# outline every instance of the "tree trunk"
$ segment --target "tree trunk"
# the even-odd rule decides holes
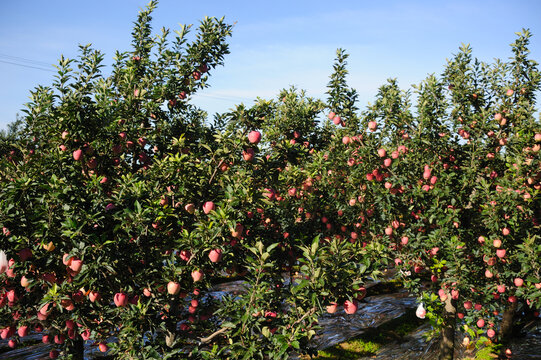
[[[502,321],[500,327],[500,331],[501,343],[505,345],[505,344],[509,343],[510,340],[513,335],[514,317],[518,306],[517,302],[511,304],[505,311],[502,317]],[[507,346],[502,347],[499,356],[503,359],[507,358],[505,353]]]
[[[445,302],[445,306],[443,316],[443,324],[441,341],[440,343],[439,360],[453,360],[454,356],[454,342],[455,338],[456,316],[456,301],[451,299],[450,294],[447,294],[447,298]]]
[[[511,304],[511,306],[506,309],[503,315],[501,324],[500,329],[500,333],[502,342],[507,342],[513,334],[513,325],[514,317],[516,310],[518,306],[517,302]]]
[[[84,342],[80,336],[78,336],[72,343],[68,350],[70,355],[72,355],[72,359],[75,360],[84,360]]]

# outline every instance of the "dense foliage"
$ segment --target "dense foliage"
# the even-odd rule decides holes
[[[0,335],[14,345],[32,329],[43,334],[43,341],[57,344],[50,357],[82,358],[82,341],[89,341],[119,358],[284,359],[293,353],[313,353],[309,341],[317,334],[319,317],[325,312],[343,311],[351,315],[367,293],[366,284],[393,268],[411,291],[419,296],[436,330],[443,330],[444,345],[459,324],[469,334],[468,340],[486,337],[503,340],[513,315],[533,311],[541,306],[540,183],[541,124],[535,118],[535,98],[541,79],[536,62],[527,58],[528,31],[522,32],[512,46],[513,56],[509,62],[482,63],[472,59],[470,47],[464,46],[447,65],[441,77],[431,75],[411,92],[401,90],[395,79],[380,87],[374,104],[359,113],[356,91],[346,84],[348,54],[339,49],[326,100],[315,99],[294,88],[283,90],[275,101],[259,99],[250,107],[241,104],[209,125],[204,111],[190,104],[190,95],[206,87],[211,72],[223,62],[232,28],[223,19],[205,18],[192,38],[189,25],[182,28],[171,42],[168,29],[153,37],[150,24],[155,1],[140,13],[133,30],[132,50],[117,53],[111,76],[102,74],[102,53],[82,45],[79,59],[60,59],[54,85],[33,90],[22,129],[1,137],[0,200],[1,249],[8,257],[0,260]],[[227,295],[216,295],[221,283],[241,280],[241,290]]]

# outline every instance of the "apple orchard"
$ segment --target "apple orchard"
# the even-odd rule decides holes
[[[12,347],[21,346],[29,332],[41,333],[43,342],[54,344],[50,357],[82,359],[85,342],[119,359],[150,358],[224,359],[285,359],[294,354],[313,354],[312,340],[319,330],[318,320],[325,312],[353,314],[370,290],[365,286],[390,270],[419,301],[418,316],[430,318],[436,335],[441,337],[440,358],[452,359],[455,333],[465,334],[463,346],[484,341],[506,344],[514,326],[541,308],[541,159],[541,122],[534,117],[541,78],[536,62],[528,58],[529,31],[518,33],[510,59],[489,64],[476,60],[466,45],[446,64],[440,77],[433,75],[406,92],[392,79],[380,87],[374,103],[361,112],[357,107],[357,93],[346,84],[346,52],[338,50],[325,101],[313,98],[294,88],[282,90],[275,100],[257,100],[251,108],[241,104],[208,124],[206,112],[190,104],[190,96],[207,87],[210,76],[223,62],[232,28],[224,19],[204,18],[196,30],[186,25],[172,36],[168,30],[152,35],[151,14],[157,4],[153,1],[139,14],[132,33],[132,50],[117,53],[110,77],[102,74],[103,53],[82,45],[78,59],[60,59],[53,85],[36,87],[26,105],[23,129],[14,141],[1,144],[0,178],[0,335]],[[244,290],[217,298],[212,295],[214,286],[234,280],[243,280]]]

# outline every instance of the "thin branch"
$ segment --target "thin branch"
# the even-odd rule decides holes
[[[227,331],[230,328],[221,328],[221,329],[215,332],[209,336],[205,338],[201,338],[200,341],[203,344],[210,342],[213,338]]]

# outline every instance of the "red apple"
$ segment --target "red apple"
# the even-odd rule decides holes
[[[184,206],[185,209],[188,213],[193,214],[195,211],[195,205],[191,203]]]
[[[101,294],[99,292],[95,291],[90,291],[88,297],[89,295],[89,300],[94,303],[95,302],[99,301],[101,298]]]
[[[211,211],[215,210],[215,205],[212,201],[208,201],[203,204],[203,210],[205,214],[209,214]]]
[[[222,257],[222,250],[219,248],[218,248],[210,251],[208,256],[211,262],[216,263],[220,261]]]
[[[102,342],[99,344],[99,348],[100,352],[107,352],[108,350],[108,345],[106,343]]]
[[[504,249],[499,249],[496,251],[496,255],[500,258],[501,258],[505,257],[506,253],[506,250]]]
[[[487,335],[489,338],[493,338],[494,337],[496,333],[495,332],[492,328],[491,328],[487,330]]]
[[[21,326],[19,327],[17,332],[20,337],[24,337],[28,335],[28,326],[24,325],[26,326]]]
[[[203,277],[204,273],[199,270],[193,270],[191,274],[192,277],[194,282],[196,282],[200,281]]]
[[[368,127],[370,131],[375,131],[377,128],[377,123],[375,121],[371,121],[368,123]]]
[[[481,328],[485,326],[485,321],[483,319],[479,319],[476,324],[477,324],[477,326]]]
[[[70,268],[73,272],[78,273],[80,272],[83,264],[82,260],[81,260],[77,258],[73,258],[71,262]]]
[[[181,250],[179,254],[179,257],[184,261],[189,261],[192,255],[190,251],[188,250]]]
[[[54,336],[54,343],[59,345],[64,343],[65,341],[65,335],[61,334],[58,334]]]
[[[250,148],[245,149],[242,154],[244,160],[250,162],[254,159],[255,153],[254,149]]]
[[[89,329],[85,329],[81,334],[82,339],[85,340],[85,341],[90,339],[91,335],[91,333]]]
[[[353,302],[349,300],[346,300],[344,303],[344,310],[346,314],[355,314],[358,308],[357,302],[354,300]]]
[[[514,281],[515,286],[520,287],[522,287],[524,283],[524,280],[521,278],[515,278]]]
[[[114,296],[114,302],[117,307],[122,307],[126,306],[128,302],[128,298],[126,294],[121,292],[122,293],[116,293]]]
[[[330,314],[334,314],[337,310],[338,305],[337,304],[336,302],[331,302],[330,304],[326,306],[326,311]]]
[[[82,155],[82,153],[83,153],[81,149],[78,149],[73,152],[73,157],[75,161],[79,161],[81,159]]]
[[[172,295],[176,295],[180,293],[181,287],[181,286],[178,282],[170,281],[167,286],[167,288],[168,294]]]
[[[251,131],[248,135],[248,139],[250,143],[254,144],[258,144],[260,142],[261,138],[261,133],[258,131]]]

